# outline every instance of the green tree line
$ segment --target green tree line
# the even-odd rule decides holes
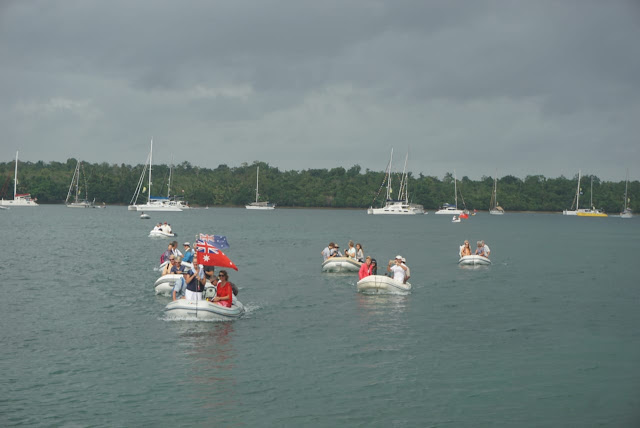
[[[349,168],[315,169],[282,171],[263,162],[245,163],[238,167],[232,167],[222,164],[214,169],[196,167],[186,161],[171,168],[167,165],[153,166],[152,196],[167,196],[168,184],[171,169],[171,194],[181,196],[193,206],[241,206],[255,199],[256,166],[260,166],[260,200],[268,200],[282,207],[364,208],[383,205],[386,190],[381,187],[385,176],[384,172],[367,170],[363,172],[359,164]],[[527,176],[523,179],[508,175],[498,179],[498,202],[506,211],[559,211],[570,208],[576,192],[577,177],[547,178],[541,175]],[[81,188],[86,183],[89,199],[95,198],[97,203],[116,204],[129,204],[145,165],[82,163]],[[18,193],[29,193],[41,203],[64,203],[77,161],[72,158],[64,162],[19,162]],[[441,179],[420,174],[416,177],[408,173],[408,188],[411,202],[421,204],[428,210],[435,210],[444,203],[454,203],[454,178],[450,172]],[[590,196],[590,183],[593,178],[593,201],[595,206],[609,213],[620,213],[624,203],[625,182],[605,182],[594,176],[583,176],[581,180],[581,207],[588,207]],[[472,180],[465,176],[458,180],[458,206],[470,209],[488,210],[493,187],[493,177],[484,176],[479,180]],[[0,163],[0,174],[3,184],[0,196],[12,199],[14,162]],[[630,207],[636,212],[640,212],[640,205],[633,195],[640,195],[640,181],[629,182]],[[394,177],[392,189],[399,188],[399,177]],[[146,201],[146,194],[137,199],[140,204]]]

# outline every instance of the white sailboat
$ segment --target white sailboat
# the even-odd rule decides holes
[[[500,206],[499,205],[497,201],[497,173],[495,178],[494,176],[494,187],[491,198],[490,207],[489,213],[492,215],[502,215],[505,213],[504,209]]]
[[[386,183],[386,198],[384,207],[378,208],[374,208],[371,206],[367,211],[368,214],[379,215],[383,214],[394,215],[409,215],[424,214],[424,209],[422,205],[410,203],[408,195],[408,174],[406,170],[408,158],[408,152],[406,157],[397,200],[392,198],[391,175],[391,168],[393,156],[393,149],[392,149],[389,163],[387,168],[383,185]]]
[[[17,186],[18,178],[17,180],[18,160],[18,150],[16,156],[14,178],[14,200],[8,200],[0,199],[0,206],[9,207],[27,207],[38,206],[34,199],[32,200],[30,194],[17,194]]]
[[[458,209],[457,204],[457,179],[455,169],[454,172],[454,198],[455,204],[453,205],[446,203],[445,202],[440,209],[435,212],[435,214],[444,215],[442,214],[451,215],[460,215],[465,211]]]
[[[80,185],[79,187],[81,162],[78,160],[65,202],[66,206],[70,208],[95,208],[94,202],[88,201],[88,192],[86,182],[86,176],[85,179],[85,183],[84,187],[85,191],[85,198],[80,200]],[[73,199],[72,196],[72,191],[73,193]]]
[[[628,207],[628,203],[630,202],[627,191],[628,189],[628,170],[627,170],[625,187],[624,204],[624,208],[620,215],[621,218],[632,218],[633,216],[631,208]]]
[[[572,203],[571,209],[567,210],[563,210],[563,215],[573,215],[573,216],[577,215],[579,208],[580,185],[581,175],[581,171],[579,170],[578,178],[578,182],[576,194]],[[575,210],[573,210],[574,206],[575,204]]]
[[[257,166],[256,187],[256,198],[255,202],[252,202],[244,206],[246,209],[257,210],[275,210],[275,203],[271,203],[267,201],[259,202],[259,166]]]
[[[127,209],[135,211],[146,211],[181,212],[182,208],[177,203],[171,203],[170,197],[160,197],[151,195],[152,177],[152,160],[153,140],[151,140],[150,152],[147,159],[148,167],[148,191],[147,202],[144,204],[137,204],[138,195],[146,189],[143,188],[144,178],[147,168],[147,163],[145,166],[129,206]]]

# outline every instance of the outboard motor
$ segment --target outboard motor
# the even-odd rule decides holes
[[[204,292],[203,295],[204,299],[208,300],[212,300],[216,295],[216,290],[217,290],[215,286],[208,282],[207,282],[205,286]]]

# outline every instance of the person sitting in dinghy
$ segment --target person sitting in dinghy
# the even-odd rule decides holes
[[[217,290],[215,298],[211,301],[222,306],[230,308],[232,305],[233,295],[233,291],[231,285],[228,281],[228,275],[226,270],[220,270],[218,277],[219,281],[217,285]]]
[[[460,257],[469,256],[473,253],[471,253],[470,245],[468,240],[465,240],[463,245],[461,248],[460,253]]]
[[[364,263],[361,266],[359,272],[359,278],[360,280],[368,276],[372,275],[372,267],[371,262],[372,264],[372,258],[369,256],[367,256]]]
[[[484,246],[482,242],[483,241],[477,241],[477,248],[475,252],[475,255],[478,255],[484,257],[488,257],[485,252]]]
[[[162,276],[168,275],[174,273],[173,271],[176,266],[176,261],[178,261],[177,264],[178,268],[180,265],[180,261],[178,260],[179,258],[172,255],[169,258],[169,262],[165,265],[162,271]]]
[[[332,251],[331,256],[332,257],[344,257],[344,255],[340,252],[339,247],[339,245],[335,244]]]

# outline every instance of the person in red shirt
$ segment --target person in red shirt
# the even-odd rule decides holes
[[[372,275],[372,268],[371,264],[373,259],[369,256],[367,256],[359,271],[359,278],[360,280],[367,276]]]
[[[231,284],[228,280],[228,275],[226,270],[220,270],[218,275],[219,281],[217,285],[217,291],[216,295],[213,299],[213,302],[225,307],[231,307],[232,305],[233,292]]]

